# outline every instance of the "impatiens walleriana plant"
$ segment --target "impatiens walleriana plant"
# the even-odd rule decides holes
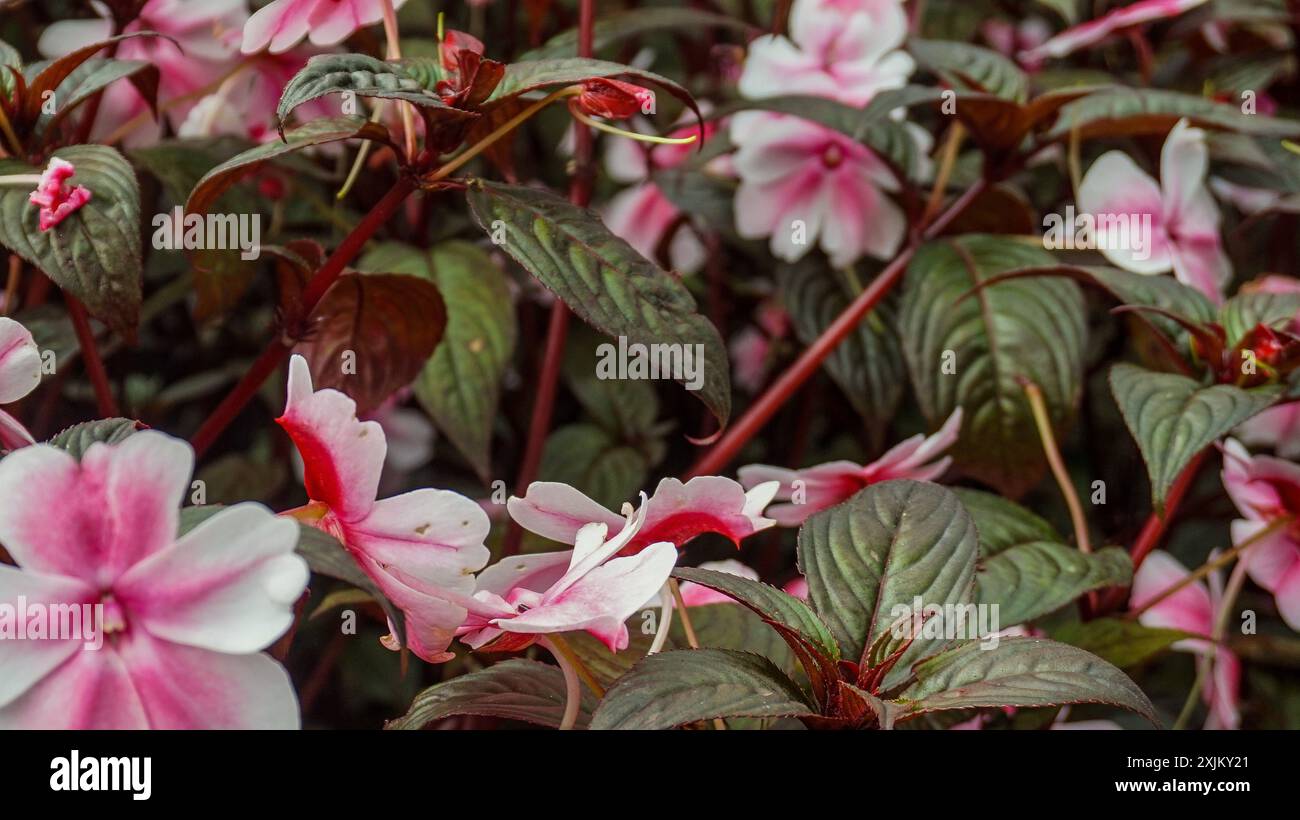
[[[0,599],[102,606],[102,647],[56,637],[0,642],[0,723],[25,726],[294,727],[813,728],[1277,727],[1294,720],[1294,683],[1281,674],[1300,636],[1300,245],[1293,225],[1300,178],[1300,84],[1290,71],[1297,32],[1283,5],[1154,0],[1096,5],[975,0],[815,0],[742,4],[550,2],[423,5],[391,0],[113,0],[104,4],[8,4],[0,24]],[[39,608],[8,619],[0,605],[0,630],[35,627]]]

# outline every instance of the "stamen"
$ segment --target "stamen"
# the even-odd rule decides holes
[[[595,129],[641,142],[657,144],[682,145],[694,143],[698,138],[698,133],[685,138],[672,138],[641,134],[619,128],[597,120],[583,113],[571,102],[569,106],[570,111],[574,118],[586,125]]]

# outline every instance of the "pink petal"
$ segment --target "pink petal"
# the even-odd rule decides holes
[[[511,497],[506,505],[512,519],[525,529],[560,543],[574,544],[579,530],[588,523],[605,523],[613,534],[619,532],[625,523],[623,518],[607,509],[571,486],[555,482],[533,482],[523,498]]]
[[[252,54],[268,47],[272,53],[279,53],[292,48],[308,34],[310,16],[321,0],[275,0],[254,13],[244,26],[241,49],[244,54]]]
[[[326,0],[326,2],[318,2],[315,9],[310,16],[310,35],[312,43],[323,46],[336,44],[344,40],[358,29],[381,21],[383,16],[383,0]],[[396,10],[403,5],[404,0],[396,0],[393,4]]]
[[[1205,3],[1208,0],[1141,0],[1130,5],[1115,9],[1102,17],[1070,28],[1039,46],[1020,53],[1019,58],[1022,62],[1031,63],[1051,57],[1063,57],[1083,48],[1096,44],[1121,29],[1153,21],[1174,17]]]
[[[685,483],[673,478],[664,478],[644,506],[645,521],[641,529],[625,548],[624,554],[629,554],[651,543],[667,541],[681,548],[701,534],[710,532],[722,535],[738,545],[743,538],[774,525],[775,521],[763,517],[762,512],[778,490],[776,483],[760,484],[748,492],[737,482],[721,476],[698,476]]]
[[[572,550],[559,551],[506,557],[479,573],[476,580],[476,594],[486,592],[503,598],[515,589],[524,589],[537,592],[544,592],[561,578],[572,560]]]
[[[1206,729],[1234,730],[1240,728],[1240,714],[1238,708],[1241,671],[1241,663],[1235,655],[1223,647],[1217,647],[1216,652],[1213,674],[1207,682],[1203,698],[1210,707],[1210,714],[1205,726]]]
[[[93,444],[85,453],[80,464],[70,454],[47,445],[25,447],[0,460],[0,539],[18,564],[26,569],[80,578],[107,590],[128,567],[173,543],[177,529],[180,503],[189,486],[194,454],[188,444],[155,431],[140,431],[116,445]]]
[[[488,517],[479,505],[467,498],[451,491],[426,488],[412,491],[376,502],[370,514],[362,520],[344,525],[345,539],[349,548],[385,566],[390,572],[415,579],[423,589],[437,588],[468,595],[474,591],[473,573],[483,568],[491,554],[484,544],[490,529]]]
[[[114,594],[125,609],[130,626],[144,629],[156,638],[220,652],[249,653],[264,649],[286,631],[294,620],[293,606],[305,590],[309,573],[305,561],[293,552],[298,539],[298,524],[291,519],[279,518],[260,504],[242,503],[225,509],[203,522],[171,546],[152,555],[129,569],[114,586]]]
[[[300,727],[300,715],[296,694],[285,669],[266,654],[228,654],[167,642],[138,631],[122,642],[119,649],[131,681],[147,716],[149,727],[159,729],[296,729]]]
[[[1295,401],[1269,408],[1241,425],[1234,433],[1247,445],[1273,447],[1279,456],[1289,459],[1300,459],[1300,401]]]
[[[1212,633],[1214,613],[1209,592],[1205,585],[1199,581],[1183,588],[1146,611],[1138,619],[1146,626],[1170,628],[1208,637]],[[1165,551],[1156,550],[1146,557],[1134,577],[1130,605],[1132,609],[1139,609],[1159,594],[1187,576],[1189,571]],[[1176,643],[1178,648],[1192,648],[1188,641]]]
[[[21,324],[7,317],[0,317],[0,405],[14,402],[30,393],[41,382],[42,362],[39,350],[30,332]]]
[[[14,450],[34,444],[35,440],[29,431],[16,419],[4,411],[0,411],[0,449]]]
[[[0,708],[11,703],[71,656],[82,649],[84,641],[71,636],[67,639],[18,639],[15,634],[0,637],[0,687]],[[12,610],[17,619],[26,620],[26,612],[32,605],[46,607],[59,604],[77,605],[97,602],[98,591],[77,579],[20,570],[14,567],[0,565],[0,605]],[[19,624],[16,619],[10,625],[16,630]],[[93,639],[89,633],[83,633],[84,638]]]
[[[805,577],[801,576],[793,579],[785,584],[783,588],[785,592],[793,596],[804,600],[808,600],[809,594],[808,583]]]
[[[362,422],[357,419],[355,401],[339,391],[331,389],[313,391],[310,372],[306,360],[295,354],[290,363],[286,411],[277,421],[291,437],[303,460],[306,489],[311,500],[324,502],[342,521],[351,522],[366,517],[374,503],[387,448],[384,432],[380,424],[373,421]]]
[[[1295,559],[1289,570],[1279,578],[1274,590],[1275,600],[1280,614],[1285,622],[1294,630],[1300,632],[1300,546],[1292,542]]]
[[[1100,157],[1089,169],[1079,187],[1078,204],[1080,210],[1098,219],[1116,216],[1139,219],[1149,216],[1150,224],[1149,248],[1139,250],[1131,239],[1126,247],[1117,247],[1124,243],[1120,237],[1113,237],[1099,224],[1096,237],[1099,249],[1110,262],[1129,271],[1146,274],[1162,273],[1171,269],[1173,263],[1168,242],[1161,190],[1154,180],[1137,166],[1129,156],[1119,151],[1110,151]]]
[[[150,723],[124,661],[118,651],[107,646],[97,651],[78,651],[24,694],[0,710],[0,729],[146,729]]]
[[[505,631],[528,634],[545,634],[584,630],[594,635],[614,652],[627,647],[628,635],[624,622],[630,617],[665,584],[676,561],[677,552],[671,543],[660,543],[649,546],[635,555],[613,559],[591,570],[565,590],[544,600],[542,604],[510,619],[499,619],[495,624]]]

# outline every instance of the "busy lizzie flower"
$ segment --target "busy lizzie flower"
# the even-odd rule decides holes
[[[1020,60],[1027,63],[1040,62],[1049,58],[1059,58],[1101,42],[1117,32],[1128,28],[1175,17],[1204,4],[1208,0],[1140,0],[1132,4],[1114,9],[1101,17],[1069,28],[1039,45],[1020,52]]]
[[[1271,525],[1281,524],[1280,528],[1248,547],[1244,559],[1251,579],[1274,595],[1280,615],[1291,628],[1300,631],[1300,465],[1283,459],[1262,455],[1251,455],[1235,440],[1229,439],[1224,443],[1223,485],[1243,518],[1231,522],[1233,544],[1241,544]],[[1279,522],[1287,516],[1290,522]]]
[[[777,490],[776,482],[759,483],[747,492],[735,481],[721,476],[698,476],[684,483],[674,478],[664,478],[648,500],[643,500],[639,513],[642,525],[638,534],[624,541],[624,554],[632,554],[651,543],[667,541],[680,548],[702,533],[711,532],[722,535],[738,545],[743,538],[774,525],[774,521],[763,516],[763,511]],[[616,514],[569,485],[555,482],[533,482],[523,498],[511,497],[507,504],[510,516],[525,529],[549,539],[573,545],[581,528],[591,522],[606,524],[612,535],[621,534],[626,518]]]
[[[29,195],[29,202],[39,207],[39,229],[43,232],[50,230],[87,203],[92,197],[92,191],[80,185],[73,186],[67,185],[67,180],[76,174],[74,164],[54,156],[50,161],[42,175],[36,189]]]
[[[767,514],[783,526],[797,526],[814,513],[840,503],[871,484],[894,479],[910,479],[920,481],[934,481],[947,470],[951,462],[951,457],[936,458],[956,442],[961,427],[962,409],[957,408],[937,432],[928,437],[918,434],[896,445],[875,461],[866,465],[840,460],[798,470],[758,464],[742,467],[738,472],[739,481],[747,487],[761,486],[762,482],[780,482],[775,499],[793,503],[777,505],[768,509]]]
[[[307,36],[314,45],[334,45],[344,40],[359,29],[380,22],[383,18],[385,0],[275,0],[254,13],[243,28],[242,51],[248,55],[268,47],[272,54],[287,51]],[[393,0],[394,9],[399,9],[406,0]]]
[[[625,556],[647,522],[649,505],[644,502],[611,537],[608,522],[587,523],[577,530],[572,551],[508,558],[481,573],[468,618],[457,634],[470,647],[517,651],[544,635],[583,630],[595,636],[613,652],[627,648],[629,637],[625,621],[652,599],[666,583],[678,556],[675,545],[667,540],[650,543]]]
[[[1203,638],[1187,639],[1174,644],[1175,649],[1197,653],[1203,663],[1210,657],[1214,657],[1213,674],[1208,678],[1202,695],[1210,711],[1206,729],[1237,729],[1240,723],[1238,707],[1241,667],[1239,659],[1225,647],[1212,645],[1208,639],[1214,631],[1214,623],[1223,596],[1222,581],[1218,573],[1212,573],[1209,586],[1200,581],[1188,585],[1150,607],[1138,619],[1145,626],[1180,630]],[[1133,609],[1140,609],[1167,589],[1183,580],[1190,572],[1168,553],[1157,550],[1148,555],[1134,576],[1130,604]]]
[[[334,389],[314,391],[306,360],[296,354],[291,360],[285,413],[277,420],[293,439],[304,464],[304,482],[311,503],[293,512],[296,517],[338,538],[385,595],[404,612],[407,643],[416,655],[432,663],[451,659],[447,647],[466,616],[465,602],[474,590],[474,573],[485,565],[490,553],[484,543],[489,530],[489,519],[477,503],[456,493],[437,489],[419,489],[386,499],[375,500],[387,449],[385,434],[379,422],[358,420],[354,400]],[[393,635],[385,643],[395,649]]]
[[[297,728],[300,712],[286,671],[262,651],[288,629],[308,579],[307,565],[295,552],[299,526],[252,502],[224,508],[178,538],[179,506],[189,488],[194,456],[188,444],[155,431],[142,431],[116,444],[92,443],[79,461],[67,452],[45,444],[23,448],[0,461],[0,538],[18,566],[0,566],[0,599],[26,620],[19,640],[11,630],[0,644],[0,728]],[[47,613],[53,605],[98,612],[75,629],[70,618],[56,623]],[[0,619],[0,634],[17,626]]]
[[[20,323],[7,317],[0,317],[0,404],[9,404],[22,398],[32,391],[40,381],[42,373],[42,362],[39,350],[30,332]],[[13,450],[34,443],[34,439],[18,420],[0,409],[0,449]]]
[[[1223,249],[1219,233],[1220,213],[1206,185],[1208,158],[1204,132],[1189,125],[1186,119],[1178,121],[1167,137],[1161,152],[1160,184],[1154,180],[1121,151],[1110,151],[1100,157],[1089,169],[1078,190],[1079,209],[1097,218],[1096,241],[1104,256],[1115,265],[1135,273],[1158,274],[1173,271],[1178,280],[1201,291],[1215,303],[1223,301],[1222,291],[1233,273]],[[1149,232],[1144,230],[1140,242],[1133,239],[1131,227],[1127,243],[1116,232],[1121,224],[1129,226],[1149,219]]]

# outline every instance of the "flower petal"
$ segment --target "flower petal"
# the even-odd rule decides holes
[[[624,525],[624,519],[569,485],[556,482],[532,482],[523,498],[511,497],[507,503],[507,509],[512,519],[522,527],[543,537],[570,545],[575,544],[578,531],[588,523],[605,523],[613,534],[619,532]]]
[[[0,317],[0,405],[14,402],[30,393],[41,382],[42,362],[39,350],[30,332],[21,324],[6,317]]]
[[[115,649],[107,647],[97,651],[85,650],[78,651],[19,698],[0,709],[0,729],[147,729],[150,723],[124,661]]]
[[[94,604],[98,597],[97,590],[77,579],[26,571],[10,566],[0,565],[0,619],[0,699],[0,708],[11,703],[75,653],[82,649],[84,641],[74,636],[66,636],[62,639],[18,639],[18,632],[8,633],[9,628],[18,629],[18,619],[26,620],[26,614],[31,606]],[[47,609],[47,618],[54,613]]]
[[[139,626],[158,639],[220,652],[249,653],[263,649],[284,633],[293,622],[293,606],[305,589],[309,574],[305,561],[293,552],[298,540],[298,524],[291,519],[280,518],[258,503],[243,503],[226,508],[203,522],[170,547],[156,553],[130,568],[118,581],[113,591],[124,607],[132,627]]]
[[[1209,592],[1205,585],[1198,581],[1183,588],[1144,612],[1138,620],[1144,625],[1177,629],[1197,635],[1209,636],[1212,631],[1214,615]],[[1186,568],[1166,552],[1156,550],[1149,554],[1134,576],[1130,605],[1134,609],[1140,609],[1159,594],[1180,581],[1189,574]],[[1181,648],[1190,648],[1185,641],[1175,645]]]

